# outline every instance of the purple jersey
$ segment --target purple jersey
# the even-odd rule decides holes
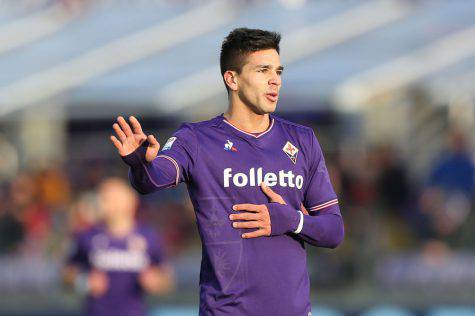
[[[76,236],[72,253],[68,259],[68,263],[76,266],[85,272],[95,269],[105,272],[108,277],[108,289],[104,296],[96,298],[90,296],[86,297],[85,315],[96,315],[141,316],[146,314],[146,308],[143,298],[143,292],[138,281],[138,273],[150,265],[157,265],[163,260],[157,235],[150,229],[138,226],[129,234],[121,238],[117,238],[108,233],[105,226],[97,226],[81,233]]]
[[[170,138],[152,163],[147,163],[144,159],[145,145],[123,159],[131,166],[130,176],[132,184],[139,192],[144,193],[186,182],[195,211],[203,250],[200,279],[200,315],[265,315],[306,316],[310,314],[309,280],[306,264],[305,241],[317,246],[336,247],[343,237],[343,227],[337,199],[330,181],[321,150],[312,129],[270,115],[271,124],[265,132],[258,134],[247,133],[235,127],[221,115],[208,121],[183,124],[177,132]],[[233,228],[228,216],[233,213],[232,206],[241,203],[266,204],[269,208],[272,230],[271,236],[246,239],[241,238],[241,233],[252,230]],[[259,185],[263,181],[285,199],[287,206],[269,202]],[[299,212],[301,202],[312,215],[301,216]],[[303,221],[301,233],[293,233]]]

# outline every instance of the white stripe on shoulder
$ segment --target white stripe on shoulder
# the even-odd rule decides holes
[[[320,210],[327,207],[337,204],[338,204],[338,199],[334,199],[329,201],[312,207],[308,208],[308,211],[315,211]]]
[[[172,162],[174,165],[176,169],[177,174],[176,175],[175,185],[178,185],[179,179],[179,171],[180,169],[178,163],[177,164],[176,160],[169,156],[165,155],[159,155],[155,158],[164,158]]]

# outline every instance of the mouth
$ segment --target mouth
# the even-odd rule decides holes
[[[278,93],[270,92],[272,93],[267,93],[266,96],[267,99],[272,102],[277,102],[278,98]]]

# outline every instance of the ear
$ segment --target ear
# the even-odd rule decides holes
[[[237,75],[238,74],[234,71],[227,70],[223,75],[224,80],[226,84],[231,91],[236,91],[238,87],[237,81],[238,83]]]

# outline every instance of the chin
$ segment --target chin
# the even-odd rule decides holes
[[[265,106],[263,109],[263,111],[265,114],[269,114],[275,112],[277,103],[273,103],[275,104]]]

